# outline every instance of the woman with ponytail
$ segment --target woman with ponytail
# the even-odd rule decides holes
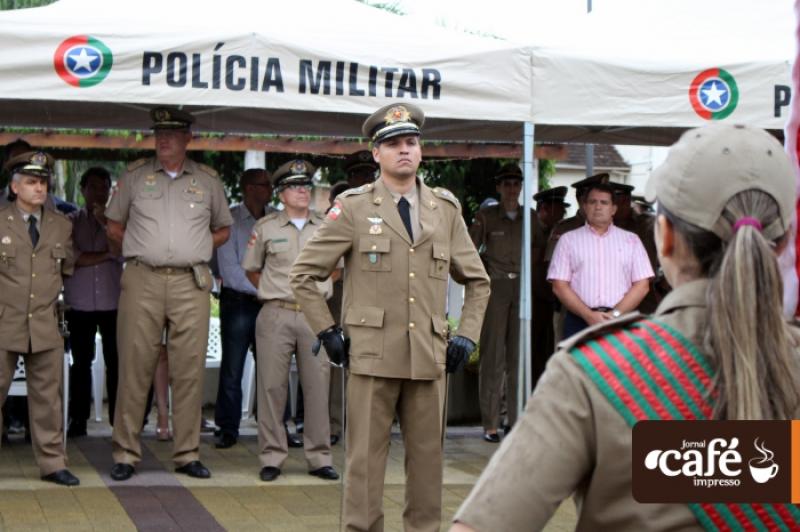
[[[788,242],[795,199],[795,176],[780,143],[765,131],[743,126],[715,124],[686,132],[670,150],[665,163],[653,172],[647,187],[648,200],[658,200],[655,234],[660,264],[673,289],[651,317],[633,314],[593,327],[561,343],[513,433],[503,443],[454,519],[452,531],[489,530],[495,532],[542,529],[564,498],[576,496],[579,530],[800,529],[800,510],[789,504],[695,504],[639,503],[632,496],[632,426],[641,420],[785,420],[800,415],[800,334],[782,316],[783,289],[777,258]]]

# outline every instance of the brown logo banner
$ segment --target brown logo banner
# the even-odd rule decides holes
[[[641,503],[795,503],[800,502],[800,421],[659,421],[647,420],[636,423],[633,429],[632,463],[633,497]]]

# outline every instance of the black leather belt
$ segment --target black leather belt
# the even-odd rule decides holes
[[[222,296],[235,300],[245,301],[259,303],[258,299],[256,295],[251,294],[235,290],[235,289],[224,287],[220,291],[220,296]]]
[[[141,261],[137,259],[133,259],[128,262],[132,262],[135,266],[141,266],[147,269],[156,273],[166,274],[189,273],[193,272],[191,267],[158,266],[152,266]]]
[[[602,306],[601,307],[597,307],[591,308],[591,310],[601,312],[609,312],[613,311],[613,308]]]

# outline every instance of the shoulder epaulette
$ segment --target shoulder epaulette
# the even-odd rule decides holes
[[[273,211],[260,218],[256,223],[256,225],[262,224],[270,220],[272,220],[276,218],[280,215],[282,211]]]
[[[339,194],[336,198],[343,198],[349,196],[355,195],[359,195],[370,191],[374,189],[374,184],[370,183],[354,188],[348,189]]]
[[[141,167],[145,164],[146,164],[149,159],[145,158],[143,158],[132,162],[128,164],[127,169],[127,171],[132,171],[137,169]]]
[[[569,350],[578,345],[624,327],[644,318],[645,315],[637,311],[623,315],[618,318],[607,321],[591,326],[572,336],[563,340],[558,344],[557,349],[562,350]]]
[[[453,193],[446,189],[441,187],[436,187],[431,190],[437,197],[444,199],[450,202],[458,208],[460,209],[460,204],[458,200]]]
[[[197,163],[198,168],[213,177],[218,177],[219,175],[217,171],[209,166],[205,164],[201,163]]]

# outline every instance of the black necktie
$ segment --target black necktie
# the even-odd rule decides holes
[[[38,243],[39,237],[39,232],[36,226],[36,217],[32,215],[29,215],[28,222],[29,226],[28,227],[28,232],[30,236],[34,249]]]
[[[413,242],[414,238],[412,229],[410,213],[410,205],[405,197],[401,197],[398,203],[398,209],[400,216],[407,231],[412,242]]]

